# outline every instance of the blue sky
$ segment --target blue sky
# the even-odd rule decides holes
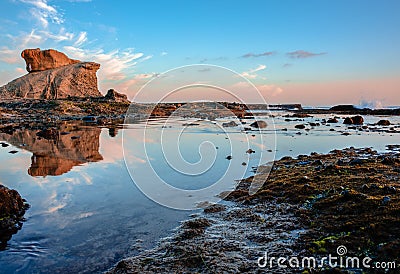
[[[72,58],[99,62],[102,66],[98,73],[100,89],[103,93],[110,87],[128,93],[131,98],[141,85],[157,74],[178,66],[202,63],[220,65],[236,71],[252,81],[271,102],[299,102],[309,105],[326,105],[340,103],[381,102],[385,105],[400,105],[400,1],[181,1],[167,1],[47,0],[2,0],[0,15],[0,85],[4,84],[16,77],[25,74],[23,59],[19,55],[23,48],[54,48],[64,52]]]

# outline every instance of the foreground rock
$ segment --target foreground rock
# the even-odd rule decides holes
[[[235,204],[228,207],[218,207],[218,210],[206,209],[204,214],[182,224],[175,236],[161,240],[158,247],[131,258],[120,261],[109,273],[364,273],[362,269],[355,267],[349,272],[344,269],[316,268],[311,267],[299,268],[279,268],[275,262],[272,268],[259,268],[256,260],[266,252],[271,256],[282,256],[286,258],[298,255],[299,259],[312,256],[319,259],[329,254],[336,255],[338,246],[343,245],[347,247],[347,256],[371,257],[375,261],[399,263],[400,249],[400,216],[398,212],[400,205],[399,193],[400,165],[398,146],[390,146],[393,151],[383,154],[379,154],[371,149],[354,149],[336,150],[324,155],[313,153],[309,156],[301,155],[296,158],[285,157],[271,165],[260,167],[256,175],[241,181],[234,192],[225,198]],[[264,184],[256,194],[249,196],[249,188],[253,179],[260,179]],[[271,168],[271,173],[266,181],[262,174]]]
[[[7,243],[11,238],[13,234],[17,233],[17,232],[22,226],[23,216],[25,212],[30,206],[24,201],[16,190],[12,190],[0,184],[0,250],[4,249]]]
[[[73,97],[103,97],[98,89],[97,77],[96,72],[100,68],[100,64],[92,62],[82,62],[70,59],[63,54],[53,50],[49,50],[41,51],[38,49],[34,50],[27,50],[23,51],[22,55],[25,59],[27,63],[27,69],[30,73],[14,80],[4,86],[0,87],[0,97],[5,98],[20,98],[43,99],[59,99]]]

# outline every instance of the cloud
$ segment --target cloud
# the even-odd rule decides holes
[[[266,85],[261,85],[257,86],[257,89],[260,91],[264,98],[268,98],[268,96],[270,96],[274,97],[282,93],[283,91],[283,89],[282,88],[275,85],[271,85],[265,84]]]
[[[165,52],[161,52],[160,55],[163,56],[167,55],[168,53],[164,51]]]
[[[291,67],[293,64],[289,63],[285,63],[285,65],[284,63],[282,67],[285,68]]]
[[[326,52],[318,53],[314,53],[302,50],[296,50],[298,51],[288,52],[287,55],[291,58],[296,59],[300,59],[313,57],[321,55],[323,55],[327,54]]]
[[[80,32],[80,33],[77,39],[74,44],[74,46],[77,46],[78,47],[85,43],[87,40],[87,32]]]
[[[261,53],[248,53],[241,56],[243,58],[258,57],[269,56],[274,54],[276,52],[265,52]]]
[[[266,69],[266,65],[259,65],[259,66],[255,68],[248,71],[243,72],[241,75],[242,76],[246,78],[253,79],[257,78],[259,76],[255,73],[262,70],[265,70]]]
[[[47,3],[47,0],[21,0],[19,1],[30,6],[29,10],[30,14],[45,28],[47,28],[50,20],[53,23],[60,24],[64,22],[64,21],[61,14],[57,11],[55,7],[52,6]]]

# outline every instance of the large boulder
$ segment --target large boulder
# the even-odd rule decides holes
[[[73,97],[100,97],[103,95],[99,92],[96,72],[100,68],[100,64],[92,62],[80,62],[43,71],[35,72],[30,73],[14,80],[2,87],[0,87],[0,97],[7,98],[20,98],[43,99],[59,99]]]
[[[79,60],[75,60],[68,58],[65,54],[55,50],[51,49],[45,50],[41,50],[38,48],[36,49],[26,49],[21,53],[21,57],[25,60],[26,64],[26,69],[29,73],[34,72],[43,71],[60,67],[73,64],[81,62]]]

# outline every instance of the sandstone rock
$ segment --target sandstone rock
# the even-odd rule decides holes
[[[117,102],[125,102],[129,103],[130,102],[127,98],[127,95],[123,94],[118,92],[113,89],[109,89],[107,93],[104,97],[104,99]]]
[[[73,64],[81,62],[79,60],[75,60],[68,58],[65,54],[55,50],[51,49],[45,50],[41,50],[38,48],[36,49],[26,49],[21,53],[21,57],[25,60],[26,64],[26,69],[29,73],[34,72],[43,71],[60,67]]]
[[[4,86],[0,88],[0,97],[7,98],[20,98],[43,99],[58,99],[72,97],[100,97],[102,96],[98,89],[96,72],[100,68],[100,64],[92,62],[81,62],[56,68],[38,72],[33,72],[16,79]]]

